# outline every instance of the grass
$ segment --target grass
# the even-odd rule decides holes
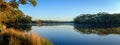
[[[44,38],[43,38],[39,36],[34,34],[35,33],[26,34],[23,32],[16,30],[12,29],[8,29],[2,28],[4,29],[4,33],[3,33],[0,35],[4,38],[3,39],[4,44],[2,45],[52,45],[52,43]]]

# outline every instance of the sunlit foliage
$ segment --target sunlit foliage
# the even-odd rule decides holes
[[[39,37],[39,36],[34,34],[34,33],[31,32],[30,34],[26,34],[24,32],[21,32],[21,31],[15,30],[11,28],[11,29],[5,29],[4,33],[2,35],[0,34],[1,38],[0,39],[3,43],[2,45],[53,45],[51,44],[52,43],[45,39],[45,38]],[[2,38],[2,39],[1,38]],[[1,43],[1,42],[0,43]]]
[[[19,4],[24,4],[22,5],[28,4],[32,4],[30,5],[36,6],[36,0],[0,0],[0,22],[5,23],[9,24],[8,23],[14,24],[12,23],[21,23],[23,21],[21,20],[27,21],[29,21],[24,23],[28,23],[32,21],[30,20],[33,19],[29,16],[25,16],[23,12],[18,8],[19,6]]]

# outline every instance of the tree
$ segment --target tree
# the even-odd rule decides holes
[[[77,24],[120,24],[120,14],[111,14],[103,12],[99,12],[101,13],[93,14],[83,14],[79,16],[78,16],[74,19],[74,23]]]
[[[21,20],[20,22],[23,23],[31,23],[32,21],[32,17],[31,17],[27,15],[22,19]]]
[[[0,14],[1,18],[0,16],[0,22],[7,23],[13,23],[17,21],[18,22],[22,19],[24,18],[24,13],[18,8],[19,6],[19,4],[25,5],[26,4],[31,4],[32,6],[36,6],[36,0],[0,0]]]

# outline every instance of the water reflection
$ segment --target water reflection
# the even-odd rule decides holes
[[[32,30],[32,26],[42,27],[43,26],[54,26],[67,25],[73,25],[73,23],[44,23],[40,24],[34,24],[22,25],[7,25],[7,28],[13,28],[18,30],[30,32],[28,31]]]
[[[41,23],[43,24],[39,24],[25,25],[13,25],[9,26],[11,25],[7,26],[7,28],[12,28],[23,31],[30,32],[28,31],[32,30],[32,26],[39,26],[37,27],[46,26],[54,26],[67,25],[73,26],[75,31],[79,32],[83,34],[95,34],[102,35],[115,34],[120,34],[120,26],[118,25],[101,25],[87,24],[80,24],[66,23],[49,23],[51,24],[45,23]]]
[[[30,32],[28,31],[32,32],[31,31],[47,39],[51,41],[53,44],[58,45],[99,45],[97,44],[102,45],[107,45],[114,44],[112,45],[119,44],[120,44],[119,42],[120,40],[119,36],[120,37],[119,33],[120,35],[120,26],[118,25],[100,25],[96,24],[98,25],[90,24],[81,24],[65,23],[50,23],[48,24],[44,23],[42,24],[34,24],[28,25],[12,26],[7,26],[12,28],[13,27],[17,29],[29,30],[27,31]],[[31,26],[32,26],[32,30],[31,30]],[[90,34],[92,35],[89,35]],[[109,35],[110,34],[112,35]],[[114,34],[116,35],[113,35]],[[103,36],[104,35],[106,36]]]
[[[49,24],[43,24],[39,27],[37,26],[33,26],[33,28],[32,32],[33,32],[40,35],[40,36],[44,37],[49,40],[55,45],[107,45],[114,44],[112,45],[119,44],[120,44],[119,42],[120,40],[119,36],[120,37],[119,33],[120,35],[120,29],[119,31],[120,27],[117,25],[97,25],[83,24],[69,24],[71,23],[67,24],[64,23],[58,24],[59,23],[55,24],[56,23],[52,24],[51,23]],[[112,35],[109,35],[110,34]]]
[[[14,28],[14,29],[23,31],[30,32],[28,31],[32,30],[32,25],[8,25],[7,28]]]
[[[93,25],[89,24],[76,24],[75,23],[74,28],[77,32],[79,32],[83,34],[95,34],[102,35],[115,34],[120,34],[120,29],[119,25],[95,25],[91,24]]]

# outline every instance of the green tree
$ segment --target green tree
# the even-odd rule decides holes
[[[111,14],[104,12],[99,12],[101,13],[93,14],[83,14],[79,16],[78,16],[74,19],[74,23],[77,24],[120,24],[120,14]]]
[[[31,17],[27,15],[21,20],[21,23],[31,23],[32,21],[32,17]]]

